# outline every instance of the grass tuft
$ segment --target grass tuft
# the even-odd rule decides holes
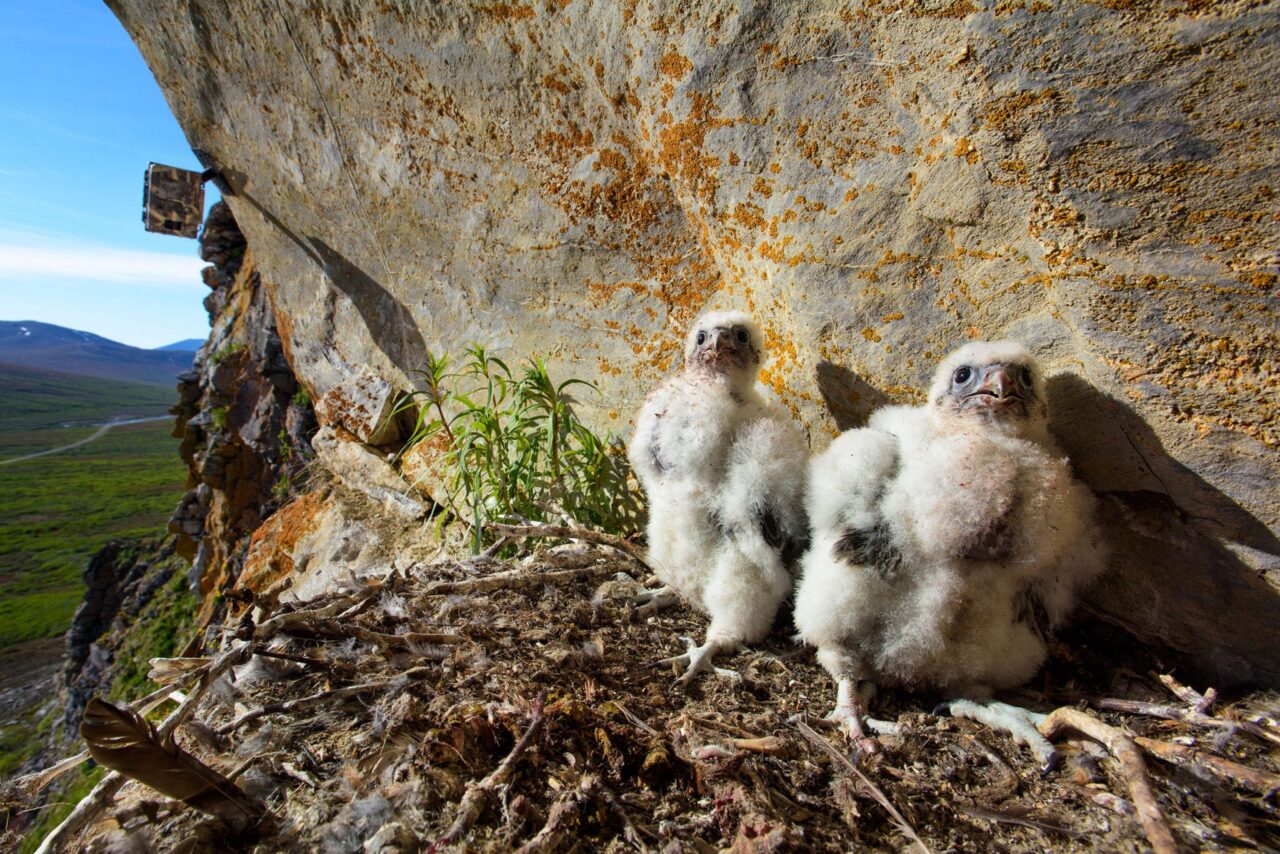
[[[444,438],[447,495],[441,499],[451,514],[469,526],[472,549],[478,552],[493,540],[486,529],[487,522],[520,519],[569,522],[624,536],[640,529],[643,505],[634,486],[621,442],[611,435],[601,438],[576,417],[574,391],[599,394],[594,384],[577,378],[554,382],[541,358],[534,357],[516,371],[478,345],[471,345],[460,368],[451,372],[449,357],[429,355],[424,366],[415,372],[420,388],[401,396],[395,412],[416,411],[416,423],[404,450],[438,437]]]

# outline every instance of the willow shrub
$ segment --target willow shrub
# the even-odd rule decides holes
[[[445,506],[449,512],[469,526],[473,550],[478,551],[493,540],[487,523],[523,520],[571,523],[621,535],[633,533],[641,526],[642,506],[631,480],[621,442],[611,434],[602,438],[577,418],[572,391],[600,394],[594,384],[578,378],[555,382],[538,356],[516,370],[478,345],[471,345],[461,366],[451,371],[449,357],[429,355],[423,368],[414,372],[418,387],[399,400],[395,412],[416,411],[416,423],[404,449],[441,436],[444,440]]]

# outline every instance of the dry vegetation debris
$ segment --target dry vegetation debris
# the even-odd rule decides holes
[[[793,644],[782,625],[761,649],[742,651],[728,661],[742,681],[704,677],[686,692],[652,663],[680,649],[679,636],[701,632],[703,618],[681,606],[653,617],[636,616],[629,603],[644,573],[635,559],[593,546],[574,544],[503,562],[490,556],[400,566],[383,580],[351,580],[345,589],[305,603],[281,604],[280,591],[264,593],[200,660],[162,662],[154,672],[182,702],[161,727],[261,806],[263,819],[237,836],[221,821],[111,774],[60,837],[99,851],[126,844],[151,850],[488,851],[681,851],[894,850],[971,851],[1164,849],[1171,845],[1210,850],[1280,847],[1277,698],[1259,694],[1226,706],[1169,678],[1142,677],[1095,626],[1059,644],[1044,680],[1052,692],[1024,691],[1016,700],[1045,710],[1067,704],[1049,719],[1065,761],[1044,775],[1027,750],[971,721],[930,716],[926,699],[887,693],[876,707],[905,726],[876,756],[862,756],[821,719],[831,706],[834,688],[808,651]],[[1134,765],[1145,762],[1150,800],[1134,789]]]

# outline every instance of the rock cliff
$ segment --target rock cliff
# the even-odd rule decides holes
[[[310,439],[315,430],[315,417],[307,394],[298,384],[283,351],[270,304],[253,256],[228,207],[219,203],[211,211],[201,235],[201,257],[210,263],[203,276],[211,291],[205,302],[211,320],[211,336],[197,353],[192,370],[181,375],[174,436],[181,438],[181,452],[189,468],[189,489],[170,520],[169,530],[177,536],[178,552],[192,562],[190,580],[203,596],[199,623],[206,624],[214,614],[220,592],[238,576],[250,537],[271,513],[291,495],[311,454]]]
[[[1116,550],[1116,570],[1093,596],[1094,609],[1142,636],[1178,647],[1221,682],[1280,681],[1280,546],[1277,289],[1280,221],[1276,78],[1280,3],[1252,2],[1077,3],[875,0],[859,3],[626,2],[281,4],[107,0],[142,51],[193,146],[210,154],[234,191],[227,202],[248,238],[261,280],[245,309],[273,315],[282,352],[331,429],[372,444],[395,439],[378,416],[429,350],[457,352],[474,339],[507,354],[546,353],[555,371],[597,379],[607,392],[593,420],[622,431],[643,391],[672,366],[684,325],[705,306],[747,306],[765,326],[774,356],[764,379],[809,425],[815,449],[886,401],[914,401],[938,357],[967,338],[1019,337],[1053,368],[1054,428],[1084,478],[1102,495]],[[264,482],[237,470],[237,442],[273,441],[273,431],[246,437],[241,416],[269,398],[280,412],[293,387],[269,375],[226,389],[209,363],[223,346],[216,328],[204,364],[227,401],[228,444],[209,445],[187,519],[203,519],[206,549],[234,540],[258,521],[216,509],[227,483],[262,493]]]

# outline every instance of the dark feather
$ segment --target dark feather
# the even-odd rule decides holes
[[[662,459],[657,426],[651,435],[649,450],[652,462],[659,472],[666,473],[669,469],[669,465]],[[655,413],[655,420],[660,421],[667,414],[664,412]]]
[[[756,507],[753,513],[758,528],[764,540],[770,547],[779,552],[784,566],[792,566],[801,556],[808,547],[808,537],[797,537],[785,530],[780,520],[772,509]]]
[[[843,560],[856,564],[871,566],[883,577],[889,578],[900,569],[902,564],[902,556],[893,541],[891,534],[885,525],[879,524],[869,529],[849,528],[836,542],[833,548],[833,557],[838,560]]]
[[[652,462],[659,472],[666,473],[669,469],[669,465],[661,458],[659,444],[655,436],[649,447]]]
[[[87,705],[79,728],[93,759],[102,765],[140,782],[163,794],[222,819],[237,830],[243,830],[259,817],[261,810],[233,783],[176,744],[171,736],[162,739],[151,724],[128,709],[122,709],[95,697]]]
[[[1047,611],[1044,604],[1033,585],[1028,585],[1014,598],[1015,621],[1024,623],[1042,640],[1047,641],[1051,633],[1050,623]]]
[[[1009,557],[1012,551],[1012,531],[1009,525],[1005,520],[1001,519],[982,532],[970,542],[961,556],[968,559],[983,561],[998,561]]]

